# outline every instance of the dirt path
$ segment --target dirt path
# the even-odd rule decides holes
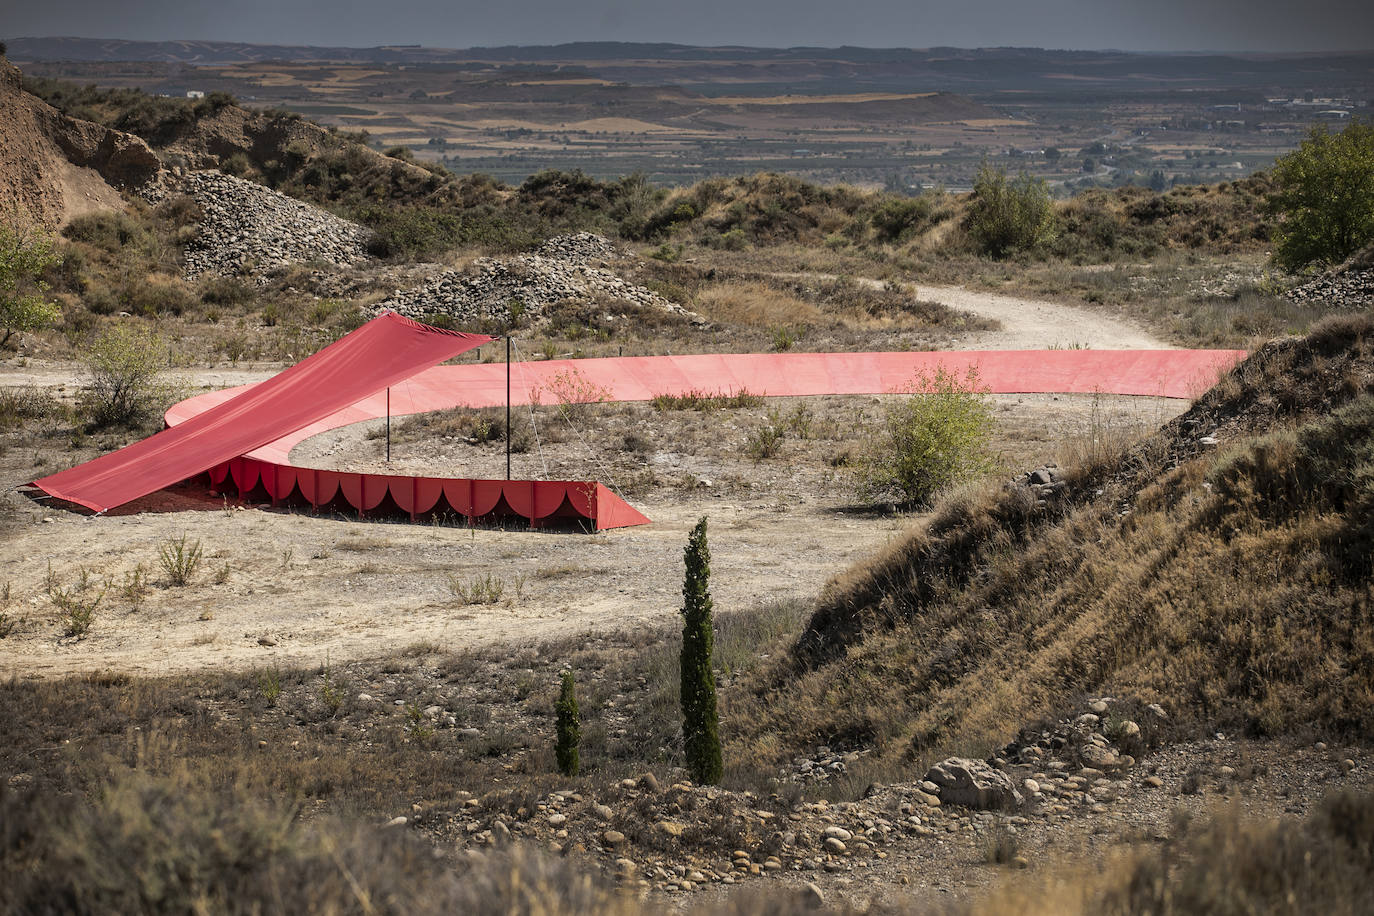
[[[1175,349],[1137,327],[1089,309],[1042,300],[1029,299],[955,287],[907,284],[918,299],[935,302],[1001,322],[1001,330],[971,332],[959,338],[953,345],[955,349],[1039,349],[1062,348],[1111,349]]]
[[[17,387],[32,386],[59,391],[70,389],[73,393],[85,383],[84,369],[71,363],[28,360],[24,366],[0,365],[0,387]],[[167,374],[175,383],[191,389],[206,390],[226,388],[265,380],[285,369],[285,364],[270,363],[247,366],[226,366],[210,368],[172,370]]]
[[[951,341],[950,349],[1025,350],[1081,348],[1086,349],[1171,349],[1175,347],[1128,323],[1086,308],[1045,300],[1030,299],[955,286],[933,286],[907,282],[902,284],[915,298],[998,321],[1003,327],[994,331],[969,331]],[[833,274],[815,273],[777,273],[770,275],[780,279],[834,281],[841,278]],[[876,290],[885,288],[889,281],[859,277],[853,281]]]

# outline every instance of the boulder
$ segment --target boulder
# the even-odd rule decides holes
[[[1009,776],[981,761],[965,758],[949,758],[932,766],[923,779],[936,785],[941,803],[959,805],[980,810],[1016,808],[1022,804],[1023,798],[1013,785]]]

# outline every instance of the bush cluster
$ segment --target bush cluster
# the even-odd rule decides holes
[[[1014,253],[1032,250],[1053,238],[1055,231],[1054,210],[1044,181],[1023,173],[1009,181],[1004,170],[993,168],[984,161],[974,182],[973,193],[965,220],[965,228],[978,253],[995,258],[1003,258]]]
[[[902,505],[923,505],[951,485],[987,472],[991,467],[988,452],[993,416],[976,370],[971,367],[962,378],[942,366],[933,372],[923,372],[904,390],[904,396],[887,404],[879,427],[871,431],[853,467],[854,480],[861,497],[872,500],[888,499]]]

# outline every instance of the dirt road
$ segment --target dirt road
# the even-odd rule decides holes
[[[937,303],[999,321],[1002,325],[1001,330],[973,332],[959,338],[954,345],[957,349],[1039,349],[1062,348],[1111,349],[1174,349],[1170,345],[1134,326],[1089,309],[1042,300],[1028,299],[954,287],[908,284],[916,298]]]
[[[970,350],[975,349],[1002,350],[1083,348],[1088,349],[1175,349],[1171,345],[1129,323],[1087,308],[1045,300],[1031,299],[957,287],[902,283],[915,299],[936,303],[1000,322],[1001,328],[994,331],[969,331],[952,342],[952,349]],[[787,280],[807,279],[834,281],[840,278],[832,274],[777,273],[771,276]],[[885,288],[889,282],[867,278],[853,278],[855,282],[876,289]]]

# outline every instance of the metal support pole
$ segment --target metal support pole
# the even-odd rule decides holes
[[[390,387],[387,387],[386,392],[386,462],[389,464],[391,460],[391,436]]]
[[[506,474],[506,480],[511,480],[511,338],[507,335],[506,340]]]

